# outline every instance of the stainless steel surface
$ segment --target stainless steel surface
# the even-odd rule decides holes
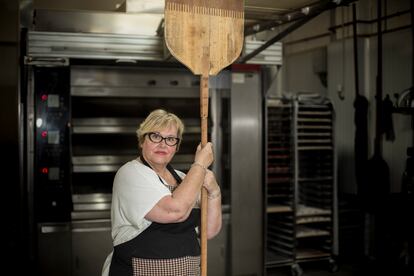
[[[103,219],[99,220],[88,220],[72,222],[72,231],[83,229],[102,229],[107,230],[111,228],[111,223],[110,219]]]
[[[74,166],[81,166],[94,164],[95,165],[119,165],[136,158],[137,157],[133,155],[129,156],[121,156],[103,155],[100,155],[96,156],[72,156],[72,162]]]
[[[76,211],[95,211],[106,210],[110,210],[111,206],[111,203],[76,203],[74,204],[73,205],[73,210]]]
[[[162,38],[154,36],[135,35],[133,34],[124,35],[108,32],[107,34],[91,33],[61,32],[54,32],[50,31],[30,31],[28,34],[28,51],[27,62],[34,65],[46,58],[56,58],[58,63],[68,58],[87,59],[114,59],[121,64],[124,63],[135,63],[141,60],[145,60],[164,61],[164,51]],[[279,42],[267,48],[267,49],[248,61],[247,63],[273,65],[282,65],[282,44]],[[257,41],[245,40],[244,54],[248,54],[260,46],[265,42]]]
[[[223,120],[223,98],[225,98],[230,88],[231,83],[230,79],[230,75],[231,75],[229,71],[222,71],[219,75],[210,78],[209,88],[210,86],[210,100],[211,112],[210,116],[212,120],[211,142],[213,143],[215,158],[215,160],[222,160],[223,156]],[[215,174],[217,179],[222,179],[223,171],[223,164],[220,162],[213,162],[212,168]],[[218,183],[223,187],[224,183]]]
[[[138,123],[143,121],[145,118],[106,118],[102,117],[100,118],[78,118],[72,120],[73,132],[75,134],[108,134],[112,133],[123,134],[135,134],[138,127]],[[185,125],[185,134],[192,133],[200,133],[200,127],[195,125],[199,123],[192,120],[183,120]]]
[[[198,88],[176,88],[172,87],[168,88],[161,88],[158,90],[154,91],[153,90],[151,94],[147,93],[146,88],[138,88],[120,87],[115,90],[110,87],[78,87],[74,86],[71,90],[72,96],[100,97],[130,97],[151,98],[155,97],[162,98],[169,98],[173,93],[176,98],[195,98],[198,92]]]
[[[93,220],[95,224],[99,219],[110,219],[110,211],[112,198],[112,194],[96,193],[90,194],[72,194],[73,210],[71,213],[71,217],[72,221],[75,226],[80,222],[87,220]]]
[[[34,103],[34,87],[32,79],[33,79],[33,72],[30,68],[27,73],[28,74],[27,93],[27,100],[26,107],[27,111],[26,128],[26,136],[27,144],[26,148],[27,164],[26,172],[27,176],[27,187],[28,197],[27,201],[28,205],[28,211],[30,230],[29,234],[30,238],[29,248],[30,254],[30,259],[35,259],[36,254],[36,236],[37,234],[34,229],[35,229],[36,220],[34,214],[35,214],[34,205],[34,146],[35,126]]]
[[[163,60],[163,42],[161,38],[153,36],[133,35],[120,35],[110,31],[106,34],[90,33],[68,32],[56,32],[50,31],[46,32],[38,31],[30,31],[28,35],[28,56],[33,58],[40,57],[75,58],[92,59],[114,59],[120,62],[130,62],[134,63],[137,60]],[[91,18],[94,14],[83,14],[82,14]],[[60,21],[56,21],[55,24],[59,24]],[[71,22],[76,24],[76,21]]]
[[[136,158],[137,158],[137,155],[107,156],[101,156],[72,156],[73,172],[78,173],[86,173],[109,172],[116,172],[123,164]],[[172,164],[175,169],[182,170],[188,170],[194,158],[193,155],[187,154],[178,154],[172,159]]]
[[[55,65],[56,66],[68,66],[69,64],[69,60],[68,58],[56,57],[40,57],[26,56],[24,60],[24,64],[27,65],[47,66]]]
[[[96,172],[94,173],[105,172],[116,172],[120,167],[120,165],[83,165],[81,166],[73,166],[73,172],[78,173],[88,173]]]
[[[139,154],[138,142],[135,133],[143,119],[149,112],[157,108],[163,108],[175,113],[182,118],[185,125],[184,137],[179,151],[172,161],[174,168],[183,171],[187,171],[193,161],[193,154],[199,139],[200,127],[198,107],[199,99],[199,78],[191,74],[183,68],[149,68],[120,66],[107,66],[82,65],[71,67],[71,91],[73,111],[72,116],[72,156],[73,172],[79,181],[74,181],[81,191],[94,180],[89,176],[93,174],[102,177],[107,184],[105,189],[110,189],[114,174],[123,164],[136,158]],[[72,218],[90,215],[73,212]],[[76,206],[76,210],[83,210],[84,206]],[[90,177],[89,181],[84,177]]]
[[[36,24],[33,28],[37,31],[40,31],[84,33],[118,34],[141,35],[143,32],[140,26],[145,25],[145,20],[150,20],[150,18],[134,13],[113,12],[107,11],[106,12],[89,10],[90,11],[68,10],[56,10],[36,9]],[[155,31],[151,36],[161,41],[161,38],[156,37]],[[156,22],[159,23],[158,17]],[[162,44],[160,41],[160,45],[162,48]]]
[[[96,194],[76,194],[72,195],[72,199],[73,203],[89,203],[93,202],[94,203],[111,202],[112,198],[112,195],[110,194],[102,194],[98,193]]]
[[[71,262],[72,248],[71,244],[72,240],[71,235],[71,223],[44,223],[37,225],[37,253],[38,263],[37,263],[40,275],[45,276],[54,276],[58,275],[67,276],[71,276]]]
[[[260,74],[256,72],[252,73],[246,73],[232,72],[233,81],[231,89],[231,203],[231,275],[263,275],[263,239],[262,218],[263,214],[262,187],[262,115],[262,102]]]
[[[71,212],[71,217],[72,221],[81,220],[103,219],[107,219],[110,218],[110,210],[105,210],[107,211],[83,211]]]
[[[85,228],[74,228],[72,229],[72,233],[93,233],[107,231],[111,232],[111,227],[109,226],[107,227],[103,227]],[[110,252],[109,250],[108,254]]]
[[[112,250],[112,242],[111,235],[110,220],[85,220],[87,221],[72,222],[72,276],[80,276],[101,275],[102,267],[106,257]]]
[[[70,226],[68,224],[65,224],[61,225],[41,225],[40,228],[40,233],[42,234],[51,233],[66,232],[70,230]]]
[[[150,69],[152,68],[141,69],[122,67],[113,68],[93,66],[73,66],[71,73],[71,92],[72,96],[103,97],[127,97],[150,98],[169,98],[173,96],[175,98],[199,98],[199,78],[182,69],[163,69],[161,74],[160,69]]]
[[[73,134],[91,134],[120,133],[124,134],[135,133],[138,122],[143,121],[143,118],[106,118],[100,117],[102,118],[76,118],[72,120]]]
[[[213,239],[208,241],[208,255],[207,253],[208,261],[207,260],[208,267],[208,271],[209,275],[220,276],[226,276],[230,275],[229,270],[230,268],[228,262],[230,255],[229,249],[231,237],[229,232],[230,230],[230,213],[224,213],[222,217],[222,228],[219,234]]]
[[[97,66],[72,66],[71,85],[75,87],[114,87],[118,88],[127,87],[134,87],[153,91],[159,88],[191,88],[195,89],[199,87],[199,78],[191,74],[188,70],[181,68],[150,68],[118,66],[109,67]]]

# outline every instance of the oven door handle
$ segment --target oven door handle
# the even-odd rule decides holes
[[[54,233],[69,232],[70,230],[70,226],[68,225],[47,225],[45,226],[41,226],[41,230],[40,228],[42,234]]]
[[[91,227],[89,228],[72,228],[72,232],[82,233],[87,232],[100,232],[109,231],[112,229],[109,227]]]

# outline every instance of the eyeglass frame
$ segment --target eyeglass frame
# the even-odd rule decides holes
[[[160,133],[156,132],[149,132],[144,134],[144,137],[147,136],[151,142],[159,144],[159,142],[160,144],[163,140],[167,146],[173,147],[179,144],[179,143],[181,139],[177,137],[171,136],[163,137]],[[152,138],[151,140],[151,135],[152,135],[155,134],[162,138],[161,139],[160,141],[154,141]],[[175,139],[176,143],[172,145],[168,144],[167,139],[168,139],[171,138]]]

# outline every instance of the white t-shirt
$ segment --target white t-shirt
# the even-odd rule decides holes
[[[111,213],[112,231],[113,246],[129,241],[136,237],[151,225],[151,221],[145,220],[145,215],[155,206],[157,202],[165,196],[171,194],[170,190],[161,182],[157,174],[150,168],[136,160],[132,160],[123,165],[116,173],[113,184]],[[112,251],[105,260],[101,276],[105,276],[109,274],[109,269],[112,258]],[[185,174],[179,171],[176,171],[181,178],[184,178]],[[164,183],[168,182],[163,179]]]

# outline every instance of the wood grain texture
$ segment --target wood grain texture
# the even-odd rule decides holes
[[[167,0],[165,1],[166,5],[169,3],[174,3],[186,5],[192,7],[194,6],[211,8],[216,9],[223,9],[231,11],[243,12],[244,10],[243,0],[229,0],[231,1],[225,0]]]
[[[208,75],[215,75],[236,60],[239,56],[243,47],[244,31],[244,19],[243,0],[224,1],[212,0],[213,1],[201,0],[166,0],[165,9],[165,38],[166,44],[172,55],[191,70],[195,75],[202,75],[205,68],[202,61],[203,56],[208,58],[209,62]]]

